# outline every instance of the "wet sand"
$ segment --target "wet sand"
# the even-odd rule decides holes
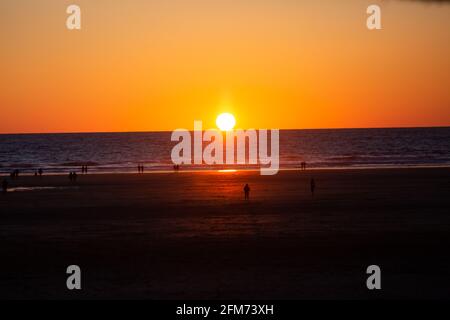
[[[10,184],[24,189],[0,195],[0,298],[133,298],[158,299],[248,299],[446,298],[450,296],[450,168],[411,169],[284,171],[275,176],[260,176],[258,172],[220,172],[148,174],[79,175],[77,183],[71,183],[67,176],[21,177]],[[374,292],[366,289],[366,267],[372,264],[380,265],[382,272],[382,290]],[[74,263],[82,268],[82,291],[66,290],[66,267]],[[242,188],[248,182],[251,188],[250,200],[245,202]],[[311,176],[317,182],[316,196],[312,197],[309,188]]]

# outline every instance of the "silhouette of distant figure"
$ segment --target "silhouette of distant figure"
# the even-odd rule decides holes
[[[311,192],[312,196],[314,196],[316,185],[314,178],[313,180],[312,178],[310,184]]]
[[[247,200],[249,199],[250,189],[249,185],[247,183],[244,188],[244,193],[246,201]]]
[[[37,170],[35,170],[34,175],[34,176],[38,176],[38,174]]]
[[[16,169],[12,171],[10,175],[11,179],[14,179],[19,177],[19,170]]]
[[[301,170],[304,170],[302,171],[306,170],[306,162],[302,161],[304,162],[301,162]]]
[[[180,170],[180,166],[177,164],[173,166],[174,171],[176,171],[176,172]]]
[[[2,182],[2,191],[3,193],[7,193],[8,187],[8,182],[5,178]]]
[[[38,171],[39,176],[42,176],[43,172],[44,171],[40,168]]]
[[[141,173],[144,173],[144,166],[142,163],[141,168]]]
[[[85,167],[83,164],[81,170],[82,174],[86,173],[85,172]],[[69,173],[72,174],[72,172]]]
[[[77,178],[77,173],[75,172],[70,172],[69,175],[69,180],[75,182]]]

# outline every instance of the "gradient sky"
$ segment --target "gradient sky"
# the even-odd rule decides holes
[[[324,128],[349,127],[450,126],[450,5],[424,1],[248,0],[174,0],[154,1],[132,0],[79,0],[75,1],[33,0],[1,0],[0,5],[0,103],[1,133],[37,132],[139,131],[173,130],[177,128],[192,129],[194,120],[203,120],[207,128],[213,127],[216,115],[224,111],[235,113],[240,128]],[[82,8],[82,31],[70,31],[65,28],[66,7],[74,2]],[[366,7],[373,3],[381,5],[383,31],[369,31],[366,27]]]

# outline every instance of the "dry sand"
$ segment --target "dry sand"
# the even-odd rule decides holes
[[[151,174],[79,175],[77,183],[71,183],[67,176],[21,177],[12,183],[12,187],[58,187],[54,189],[26,190],[0,194],[0,298],[135,298],[158,299],[237,299],[363,298],[450,298],[450,168],[431,168],[426,169],[407,169],[284,171],[275,176],[260,176],[258,172],[220,173],[216,172]],[[366,290],[366,267],[373,263],[382,268],[382,290],[375,292]],[[66,290],[66,266],[77,264],[82,268],[82,291]],[[242,188],[248,182],[251,188],[250,201],[244,201]],[[309,190],[310,177],[315,177],[317,186],[316,195],[312,197]]]

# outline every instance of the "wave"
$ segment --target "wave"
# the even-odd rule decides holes
[[[83,166],[87,165],[88,166],[97,166],[101,165],[100,163],[91,161],[82,161],[84,162],[78,161],[80,162],[67,162],[59,164],[57,165],[59,166],[68,167]]]
[[[12,163],[7,165],[4,167],[15,168],[33,168],[37,166],[35,164],[27,163]]]

